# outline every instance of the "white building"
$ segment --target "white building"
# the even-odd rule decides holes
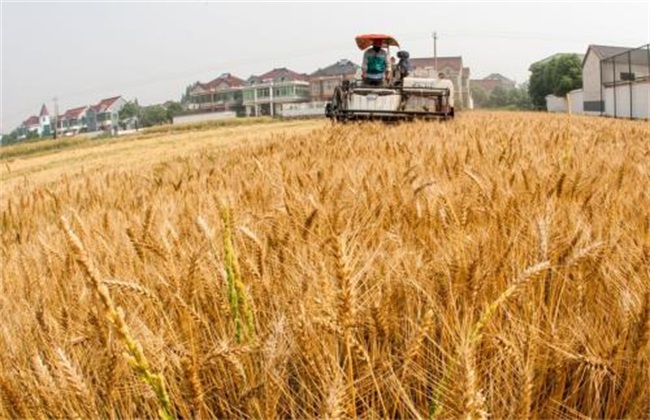
[[[582,69],[583,89],[571,91],[567,96],[568,103],[564,104],[565,109],[575,113],[633,118],[650,118],[650,45],[639,48],[635,48],[595,45],[590,45],[587,50],[582,63]],[[558,111],[560,101],[566,98],[547,97],[547,110],[552,111]]]
[[[23,134],[23,137],[29,132],[37,134],[39,136],[46,136],[52,134],[51,120],[48,111],[44,103],[40,111],[39,116],[31,116],[21,124],[21,130]]]

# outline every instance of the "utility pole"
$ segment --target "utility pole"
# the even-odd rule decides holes
[[[57,138],[58,119],[58,99],[56,96],[52,99],[54,103],[54,140],[58,139]]]
[[[435,30],[433,33],[433,41],[434,61],[434,70],[435,74],[434,77],[437,77],[438,72],[437,59],[437,33]]]

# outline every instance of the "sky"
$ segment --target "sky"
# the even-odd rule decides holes
[[[364,33],[385,33],[393,35],[413,57],[433,57],[433,31],[437,33],[437,56],[462,56],[464,66],[470,68],[471,78],[482,78],[492,73],[499,73],[521,84],[529,78],[529,64],[559,52],[585,53],[590,44],[635,47],[650,43],[650,1],[564,2],[210,2],[111,1],[17,2],[2,0],[0,4],[1,36],[1,89],[0,132],[8,133],[31,115],[37,115],[43,103],[53,113],[55,96],[61,113],[70,108],[98,103],[101,99],[119,95],[144,105],[179,99],[187,86],[196,81],[207,82],[226,72],[244,79],[282,66],[301,73],[310,73],[344,58],[360,63],[362,52],[357,49],[354,36]]]

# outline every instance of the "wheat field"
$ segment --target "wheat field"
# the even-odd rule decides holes
[[[113,154],[114,163],[72,171],[62,152],[6,163],[15,166],[36,159],[48,170],[47,155],[64,163],[46,177],[27,172],[4,182],[0,205],[2,276],[0,286],[0,418],[9,418],[503,418],[650,418],[650,126],[645,122],[534,113],[478,112],[461,114],[453,122],[331,125],[323,121],[214,130],[196,133],[161,134],[146,141],[174,145],[150,159],[120,161],[122,154]],[[267,136],[252,142],[256,132]]]

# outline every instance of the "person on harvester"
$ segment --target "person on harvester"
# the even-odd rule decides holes
[[[364,52],[362,66],[362,78],[365,84],[375,86],[379,86],[383,85],[385,80],[389,79],[390,75],[390,68],[387,51],[382,48],[382,40],[377,39],[373,41],[373,46],[369,48]]]

